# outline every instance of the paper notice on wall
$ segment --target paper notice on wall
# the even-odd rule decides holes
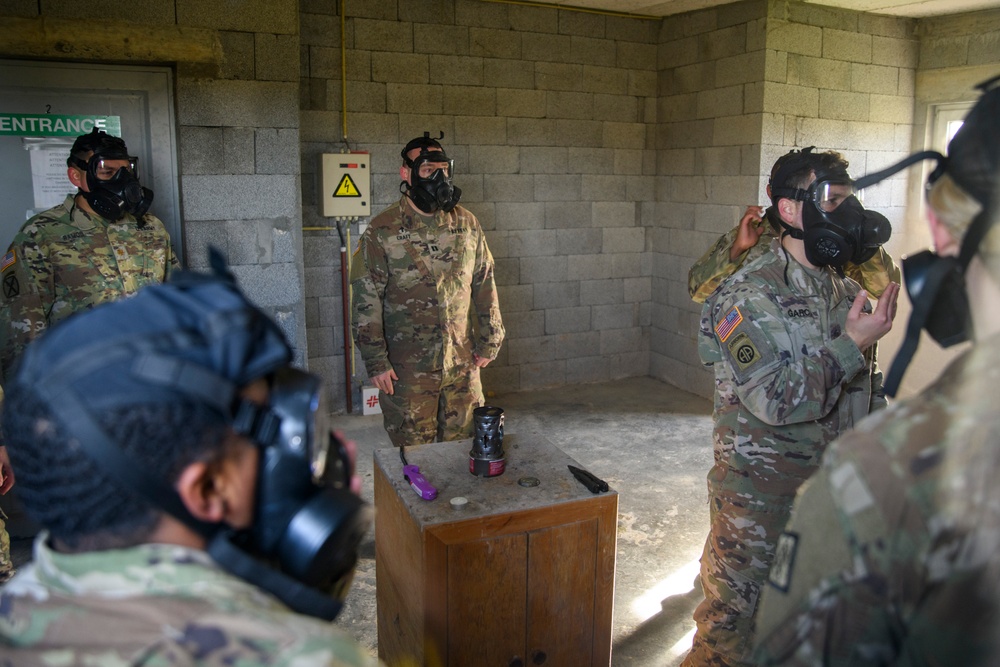
[[[34,213],[40,212],[62,203],[66,196],[76,190],[68,178],[66,161],[73,143],[73,139],[22,137],[25,149],[29,152],[31,168],[34,199]]]

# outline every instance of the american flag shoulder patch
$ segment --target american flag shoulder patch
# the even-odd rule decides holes
[[[0,261],[0,271],[4,271],[16,263],[16,253],[14,248],[11,248],[3,257]]]
[[[721,342],[725,342],[737,326],[743,321],[743,317],[738,307],[734,306],[729,312],[716,326],[715,331]]]

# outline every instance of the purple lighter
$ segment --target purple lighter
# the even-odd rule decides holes
[[[412,489],[422,498],[426,500],[432,500],[436,498],[438,494],[438,490],[426,480],[424,476],[420,473],[418,466],[412,465],[404,465],[403,469],[404,479],[409,482]]]

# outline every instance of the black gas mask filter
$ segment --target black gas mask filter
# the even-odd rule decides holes
[[[127,214],[132,214],[141,224],[143,215],[148,211],[153,200],[153,192],[140,184],[138,177],[138,158],[129,154],[123,140],[95,129],[90,135],[85,135],[88,149],[94,152],[87,161],[71,156],[67,159],[68,164],[85,172],[88,190],[79,192],[98,215],[112,222],[120,220]],[[110,161],[127,161],[128,165],[115,167],[110,165]],[[73,153],[79,152],[75,144]]]
[[[902,270],[905,286],[913,307],[902,344],[886,377],[884,389],[886,395],[895,397],[905,371],[918,347],[921,331],[925,330],[941,347],[946,348],[972,339],[972,322],[965,277],[966,269],[993,225],[997,215],[998,186],[996,182],[1000,145],[1000,75],[980,84],[976,87],[982,94],[949,144],[947,158],[936,151],[919,152],[885,169],[859,179],[854,183],[857,189],[868,187],[918,162],[934,158],[937,163],[928,178],[928,190],[945,172],[961,188],[982,205],[982,211],[971,221],[963,236],[958,257],[940,256],[930,249],[902,258]]]
[[[449,212],[454,209],[461,199],[462,190],[452,184],[454,161],[448,157],[437,140],[430,138],[429,133],[425,132],[423,137],[419,137],[408,142],[401,152],[404,163],[410,170],[410,183],[403,181],[400,185],[400,191],[412,200],[418,209],[427,213],[432,213],[438,210]],[[444,164],[447,168],[437,168],[427,177],[421,177],[421,167],[426,164]],[[417,147],[421,152],[411,160],[407,154]]]
[[[295,611],[330,621],[337,615],[352,578],[358,546],[372,523],[373,510],[350,490],[351,466],[342,445],[332,434],[327,423],[328,411],[319,377],[290,367],[291,350],[276,324],[251,305],[239,291],[217,252],[211,255],[217,276],[175,271],[167,284],[148,287],[130,299],[109,304],[53,328],[41,345],[28,348],[17,381],[27,381],[102,472],[206,538],[206,550],[223,569],[271,593]],[[193,401],[214,407],[224,425],[258,445],[259,457],[254,517],[250,529],[239,530],[194,519],[169,481],[137,462],[103,431],[94,416],[111,407],[166,401]],[[269,378],[268,404],[258,404],[239,396],[240,388],[256,378]],[[109,345],[108,334],[119,337]]]

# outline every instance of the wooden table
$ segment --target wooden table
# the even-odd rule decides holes
[[[504,474],[490,478],[477,477],[469,473],[471,439],[406,448],[407,463],[416,465],[440,494],[432,501],[421,500],[403,478],[398,448],[375,450],[376,572],[379,657],[389,665],[517,666],[528,665],[606,665],[610,664],[617,519],[617,491],[593,494],[573,477],[566,465],[583,467],[542,436],[507,434],[504,443],[508,464]],[[468,499],[466,508],[456,511],[449,501],[456,496]]]

